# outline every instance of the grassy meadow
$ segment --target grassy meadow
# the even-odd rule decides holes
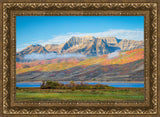
[[[80,90],[62,89],[50,89],[32,88],[17,88],[16,91],[16,100],[21,101],[47,101],[60,100],[77,101],[98,101],[115,100],[144,100],[144,88],[119,88],[101,89],[90,89]]]

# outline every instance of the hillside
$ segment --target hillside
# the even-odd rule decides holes
[[[16,79],[18,82],[21,81],[39,81],[43,80],[64,81],[72,81],[70,80],[77,81],[144,81],[144,51],[143,47],[138,49],[134,49],[126,51],[119,51],[101,55],[94,57],[81,57],[61,58],[57,58],[49,60],[39,60],[28,62],[22,62],[24,63],[18,62],[16,64],[16,72],[17,74]]]

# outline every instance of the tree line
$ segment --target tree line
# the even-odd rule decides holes
[[[99,84],[92,85],[88,84],[84,84],[83,82],[78,83],[80,84],[73,82],[75,81],[70,81],[70,83],[68,84],[64,84],[57,81],[43,81],[40,87],[42,89],[70,89],[74,90],[79,89],[100,89],[113,88],[107,85]]]

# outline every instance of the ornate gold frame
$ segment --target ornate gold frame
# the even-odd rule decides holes
[[[22,1],[14,0],[11,1],[7,0],[2,0],[0,6],[0,10],[3,12],[0,14],[2,21],[0,23],[2,31],[1,39],[0,44],[0,59],[1,68],[0,71],[0,76],[2,76],[2,80],[0,82],[2,84],[0,87],[2,93],[0,93],[0,97],[2,97],[2,103],[0,107],[0,115],[5,116],[9,116],[26,115],[30,116],[36,114],[60,116],[61,114],[66,115],[72,114],[72,116],[77,115],[93,115],[93,114],[97,116],[109,114],[111,116],[119,114],[131,114],[138,114],[137,116],[141,116],[139,114],[146,115],[146,116],[153,115],[155,116],[159,114],[158,111],[158,68],[158,55],[160,52],[158,54],[158,41],[159,43],[158,36],[158,19],[158,7],[160,4],[157,0],[151,2],[147,0],[145,2],[123,1],[119,0],[114,2],[113,0],[109,1],[103,0],[99,2],[90,0],[81,2],[79,1],[75,2],[70,0],[59,2],[55,0],[41,1],[34,1],[26,0]],[[89,16],[96,15],[94,16],[109,15],[122,15],[145,16],[145,79],[145,101],[120,101],[94,102],[61,102],[57,101],[53,102],[15,102],[15,72],[16,40],[15,19],[17,15],[44,15],[54,15],[61,16],[65,15],[69,16],[72,15],[79,16],[77,15],[85,16]]]

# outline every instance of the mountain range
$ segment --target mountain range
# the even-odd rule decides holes
[[[125,82],[126,81],[133,81],[135,82],[144,81],[144,41],[139,41],[123,39],[119,39],[115,37],[98,37],[96,38],[92,36],[86,36],[84,37],[71,37],[69,40],[62,44],[48,44],[44,46],[38,44],[29,46],[24,49],[16,54],[16,82],[27,81],[44,81],[42,80],[62,81],[117,81],[117,82],[121,81]],[[34,59],[36,55],[44,59]],[[48,59],[47,56],[54,56]],[[30,55],[30,58],[25,57]],[[79,56],[83,54],[85,56]]]
[[[76,37],[72,36],[69,40],[62,44],[48,44],[44,46],[38,44],[34,45],[27,46],[26,48],[21,51],[16,53],[16,61],[18,62],[22,62],[27,61],[24,59],[25,55],[28,55],[34,53],[40,54],[55,53],[59,55],[70,53],[72,53],[86,55],[87,57],[91,57],[98,56],[111,53],[117,50],[124,51],[140,48],[144,48],[144,43],[143,41],[139,41],[123,39],[119,39],[115,37],[97,37],[97,38],[92,36]]]

